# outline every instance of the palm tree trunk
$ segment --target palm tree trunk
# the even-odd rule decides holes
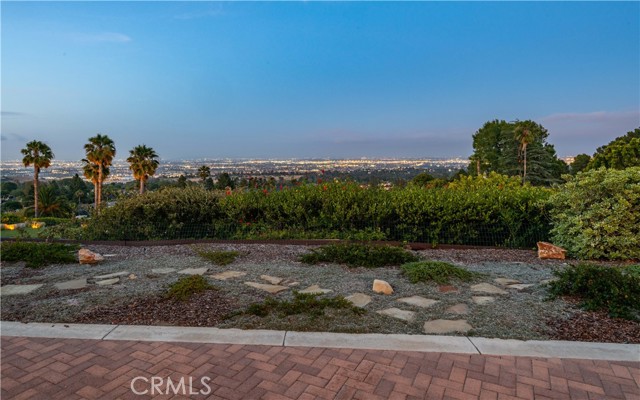
[[[100,206],[102,203],[102,164],[101,162],[98,166],[98,199],[96,205],[96,211],[99,215],[100,211]]]
[[[524,184],[526,180],[527,168],[527,143],[524,143],[523,148],[524,146],[524,150],[523,175],[523,184]]]
[[[38,167],[34,167],[34,214],[36,218],[39,216],[39,212],[38,203],[39,203],[38,198],[38,182],[39,172]]]
[[[94,212],[96,208],[97,210],[97,200],[98,186],[98,182],[96,181],[94,181]]]
[[[140,180],[140,188],[139,193],[142,194],[144,193],[145,185],[145,181],[144,177],[141,177]]]

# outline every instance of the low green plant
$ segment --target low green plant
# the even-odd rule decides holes
[[[464,281],[469,281],[481,275],[445,262],[435,261],[423,261],[418,262],[407,263],[401,266],[403,273],[412,283],[425,282],[429,282],[433,281],[439,284],[444,284],[449,283],[451,279],[458,279]]]
[[[315,264],[323,262],[327,262],[345,264],[351,267],[363,267],[372,268],[393,265],[398,265],[419,260],[417,256],[399,247],[364,244],[350,244],[335,244],[324,246],[314,249],[309,253],[305,254],[301,257],[301,261],[308,264]]]
[[[168,298],[182,301],[186,301],[194,294],[213,289],[215,288],[207,281],[207,279],[200,275],[191,275],[193,276],[183,277],[171,285],[167,293]]]
[[[79,245],[71,245],[56,243],[41,243],[17,241],[15,242],[2,242],[0,245],[0,250],[2,261],[25,261],[28,268],[38,268],[57,263],[63,264],[77,262],[76,253],[79,249]]]
[[[625,273],[623,268],[582,263],[562,270],[555,271],[554,274],[558,279],[550,283],[549,291],[552,298],[564,295],[579,297],[582,301],[582,306],[588,310],[607,310],[610,316],[631,319],[637,319],[640,308],[640,277],[633,273]],[[636,267],[631,271],[637,271]]]
[[[217,265],[224,266],[232,263],[240,254],[238,251],[210,251],[200,250],[196,249],[197,254],[208,261],[213,263]]]
[[[628,275],[633,276],[637,278],[640,278],[640,264],[636,264],[634,265],[630,265],[626,267],[625,267],[623,272]]]
[[[349,310],[357,315],[363,314],[365,310],[355,306],[342,296],[338,296],[331,298],[320,298],[318,294],[313,294],[301,293],[294,291],[294,299],[290,301],[277,299],[272,297],[267,298],[263,303],[254,303],[247,308],[246,313],[260,317],[264,317],[272,313],[276,313],[281,317],[302,314],[308,315],[314,318],[322,316],[327,308]]]
[[[17,214],[13,213],[2,213],[1,220],[2,224],[14,224],[24,222],[25,219]]]

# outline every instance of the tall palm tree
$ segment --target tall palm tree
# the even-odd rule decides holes
[[[198,176],[202,179],[203,185],[207,178],[209,178],[211,175],[211,171],[209,166],[203,165],[198,170]]]
[[[139,145],[130,150],[130,156],[126,159],[130,164],[129,168],[133,173],[134,179],[139,180],[140,182],[140,194],[144,194],[145,184],[149,177],[154,175],[159,164],[158,156],[153,149],[144,145]]]
[[[115,144],[107,135],[97,134],[97,135],[88,139],[88,143],[84,147],[86,154],[86,159],[97,166],[98,170],[97,189],[95,209],[99,213],[102,197],[102,188],[104,168],[110,166],[116,153]]]
[[[36,140],[27,143],[25,148],[20,151],[24,155],[23,162],[24,166],[27,167],[33,164],[34,170],[34,209],[35,217],[39,217],[39,210],[38,206],[39,200],[38,185],[39,175],[41,168],[48,168],[50,165],[54,155],[50,147],[46,144],[40,141],[34,141]]]
[[[84,176],[92,182],[94,186],[94,204],[98,204],[97,197],[98,193],[99,171],[99,167],[86,159],[82,159],[82,162],[84,162],[83,168],[83,172]],[[110,170],[109,167],[103,165],[102,172],[102,181],[106,180],[110,174]]]
[[[519,159],[522,160],[523,167],[522,180],[523,184],[526,180],[527,172],[527,149],[528,145],[532,143],[534,139],[534,136],[530,129],[524,126],[517,126],[514,131],[516,138],[519,143],[518,154],[519,152]]]

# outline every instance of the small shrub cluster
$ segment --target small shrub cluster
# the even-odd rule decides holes
[[[200,275],[194,275],[181,278],[170,286],[167,295],[168,298],[186,302],[192,295],[208,290],[215,288],[207,281],[207,279]]]
[[[197,254],[201,257],[210,262],[217,265],[224,266],[232,263],[240,254],[238,251],[210,251],[200,250],[196,249]]]
[[[13,213],[2,213],[1,220],[2,224],[13,224],[20,223],[25,221],[25,218],[20,216],[20,215]]]
[[[401,266],[403,273],[412,283],[425,282],[435,282],[439,284],[445,284],[449,283],[451,279],[458,279],[462,281],[469,281],[481,275],[445,262],[435,261],[423,261],[421,262],[414,262],[405,264]]]
[[[630,265],[625,268],[623,272],[626,274],[640,279],[640,264],[636,264],[634,265]]]
[[[315,264],[325,262],[344,264],[350,267],[364,267],[371,268],[402,264],[419,260],[417,256],[399,247],[373,245],[367,244],[333,244],[314,249],[309,253],[305,254],[301,257],[301,261],[308,264]]]
[[[38,268],[57,263],[63,264],[77,262],[76,253],[80,247],[76,245],[70,245],[55,243],[40,243],[16,241],[17,242],[1,242],[0,247],[1,257],[3,261],[25,261],[28,268]]]
[[[261,317],[264,317],[270,314],[275,313],[282,317],[299,314],[304,314],[315,318],[324,315],[325,309],[329,308],[336,309],[344,309],[349,310],[357,315],[363,314],[365,310],[355,306],[342,296],[338,296],[331,298],[319,298],[319,294],[306,294],[293,291],[294,299],[290,301],[288,300],[282,300],[270,297],[266,299],[263,303],[255,303],[249,306],[245,313]]]
[[[608,311],[610,316],[636,320],[640,309],[640,277],[634,274],[635,268],[631,269],[632,273],[625,273],[622,268],[602,266],[584,263],[554,272],[558,279],[550,284],[550,293],[553,298],[564,295],[580,297],[583,307],[589,310],[597,310],[602,309]]]

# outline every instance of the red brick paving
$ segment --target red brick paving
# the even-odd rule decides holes
[[[529,399],[640,399],[640,362],[630,362],[413,352],[211,344],[1,337],[1,394],[3,399],[134,399],[157,398],[272,399]],[[134,377],[144,377],[147,381],[138,379],[134,387],[138,391],[151,390],[150,380],[156,376],[163,394],[135,395],[130,388]],[[178,386],[182,377],[185,387]],[[173,386],[166,385],[170,377]]]

